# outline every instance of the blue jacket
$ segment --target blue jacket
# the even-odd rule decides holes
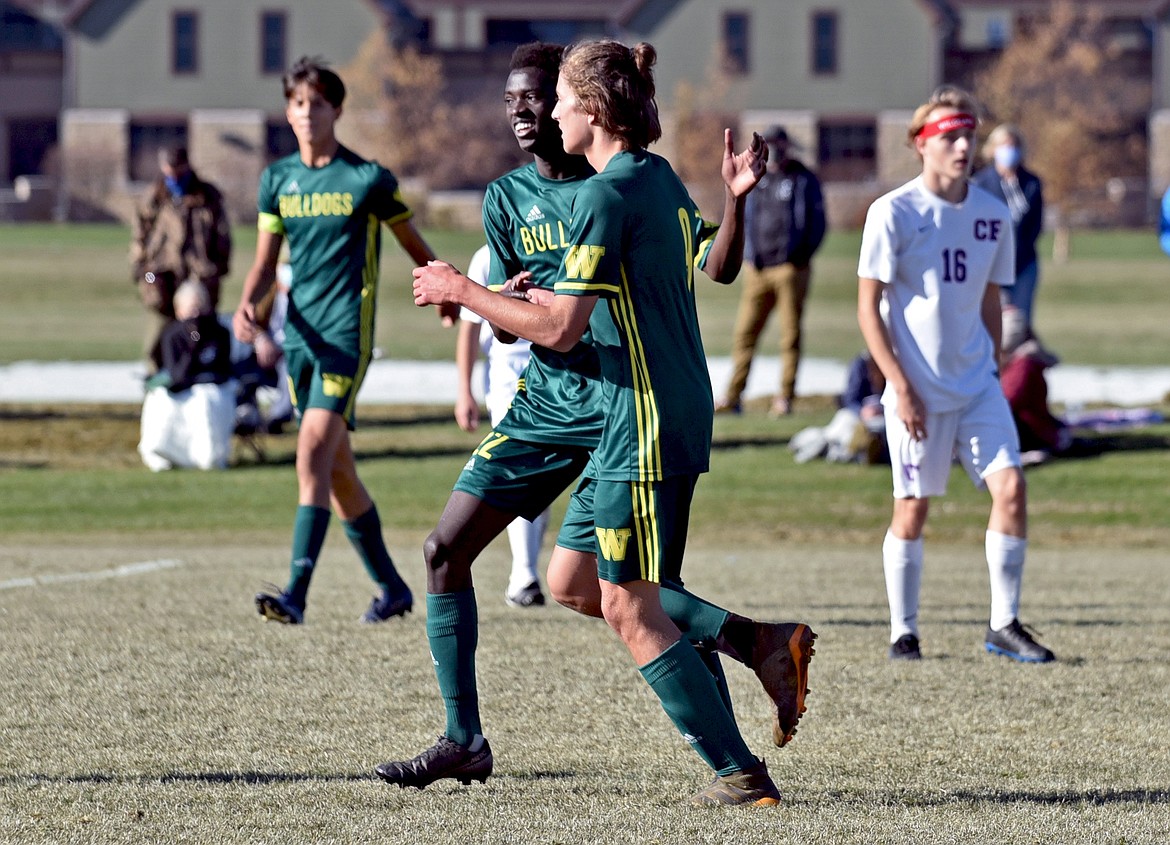
[[[1043,226],[1043,204],[1041,180],[1033,173],[1020,166],[1017,170],[1017,177],[1028,206],[1026,213],[1015,225],[1014,231],[1016,244],[1016,275],[1037,261],[1036,243]],[[988,165],[974,174],[972,182],[1007,203],[1000,177],[993,165]]]

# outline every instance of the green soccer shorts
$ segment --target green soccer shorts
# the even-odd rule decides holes
[[[697,476],[681,475],[654,482],[606,481],[583,479],[572,495],[557,543],[572,550],[597,552],[599,579],[618,584],[641,580],[659,583],[666,581],[682,582],[681,568],[689,525],[689,513]],[[584,547],[589,531],[592,535],[592,549]]]
[[[355,429],[355,409],[357,396],[368,365],[368,356],[357,357],[345,355],[335,351],[319,355],[306,348],[297,347],[285,350],[291,398],[299,415],[309,408],[320,408],[340,414],[345,419],[349,430]]]
[[[454,486],[455,490],[472,495],[498,510],[519,515],[533,521],[565,490],[577,480],[587,463],[591,450],[580,446],[545,444],[515,439],[492,430],[478,445],[466,463]]]

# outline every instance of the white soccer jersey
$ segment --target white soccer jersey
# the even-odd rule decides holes
[[[487,359],[484,375],[485,401],[488,407],[493,425],[499,422],[507,411],[516,392],[519,379],[529,362],[531,342],[518,338],[514,343],[508,344],[497,341],[490,327],[481,316],[463,307],[460,312],[460,319],[481,326],[479,340],[481,350]],[[473,256],[468,267],[467,276],[480,285],[487,285],[490,262],[490,249],[484,244]]]
[[[982,302],[989,281],[1005,287],[1014,283],[1014,243],[1010,212],[1003,202],[970,183],[965,201],[952,205],[926,188],[921,176],[877,199],[869,208],[863,233],[858,276],[884,282],[882,315],[903,371],[929,412],[956,410],[981,393],[997,376],[996,352],[982,320]],[[882,402],[894,403],[894,391],[889,384]]]

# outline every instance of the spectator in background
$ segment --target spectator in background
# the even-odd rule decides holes
[[[773,126],[763,133],[769,148],[767,171],[757,188],[748,196],[745,214],[745,263],[747,275],[733,332],[731,380],[723,399],[716,403],[716,412],[739,412],[757,342],[771,311],[779,305],[781,360],[780,393],[774,398],[770,413],[774,418],[791,412],[801,351],[801,322],[811,278],[811,260],[827,231],[820,183],[814,173],[788,154],[796,147],[783,127]]]
[[[479,424],[479,405],[472,392],[473,367],[481,352],[486,358],[485,379],[485,398],[493,428],[499,425],[512,405],[521,378],[530,360],[530,341],[520,339],[508,344],[498,340],[487,323],[473,311],[462,308],[456,352],[459,387],[455,410],[456,421],[463,431],[475,431]],[[512,555],[512,568],[504,599],[510,606],[524,608],[545,605],[545,597],[541,589],[537,565],[550,511],[546,509],[532,521],[518,515],[506,528]],[[481,285],[487,286],[491,254],[488,245],[483,245],[472,257],[467,273],[470,279]]]
[[[1042,180],[1023,166],[1025,146],[1018,128],[1010,124],[1002,124],[993,129],[983,147],[983,155],[990,162],[972,177],[972,182],[1005,202],[1010,210],[1015,238],[1015,280],[1013,285],[1001,289],[1003,303],[1019,309],[1028,330],[1032,332],[1034,299],[1038,280],[1038,264],[1036,243],[1043,226]]]
[[[164,330],[155,348],[155,373],[147,382],[148,391],[143,406],[139,451],[146,465],[156,472],[175,466],[208,469],[221,469],[227,466],[235,420],[236,388],[231,357],[231,334],[213,313],[208,290],[198,280],[188,280],[178,287],[173,300],[174,320]]]
[[[221,280],[228,272],[232,246],[230,225],[220,191],[213,185],[199,178],[189,165],[186,147],[165,147],[159,154],[160,174],[137,207],[133,218],[130,254],[134,280],[149,314],[143,352],[149,367],[153,367],[155,345],[166,325],[174,319],[173,299],[178,283],[196,278],[206,288],[213,313],[218,304]]]
[[[1021,463],[1026,466],[1044,462],[1052,455],[1066,452],[1073,444],[1072,434],[1068,426],[1051,412],[1048,403],[1048,388],[1044,372],[1059,361],[1043,348],[1028,332],[1022,313],[1012,305],[1003,309],[1000,378],[1004,393],[1008,400],[1020,439]]]

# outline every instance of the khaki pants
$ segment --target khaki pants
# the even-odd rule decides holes
[[[746,279],[733,332],[732,355],[732,377],[724,398],[727,403],[733,405],[738,403],[745,388],[758,339],[772,310],[778,306],[780,326],[780,352],[781,362],[780,397],[791,401],[795,395],[796,376],[801,352],[801,329],[802,317],[811,277],[811,266],[799,268],[791,263],[759,269],[746,267]]]

